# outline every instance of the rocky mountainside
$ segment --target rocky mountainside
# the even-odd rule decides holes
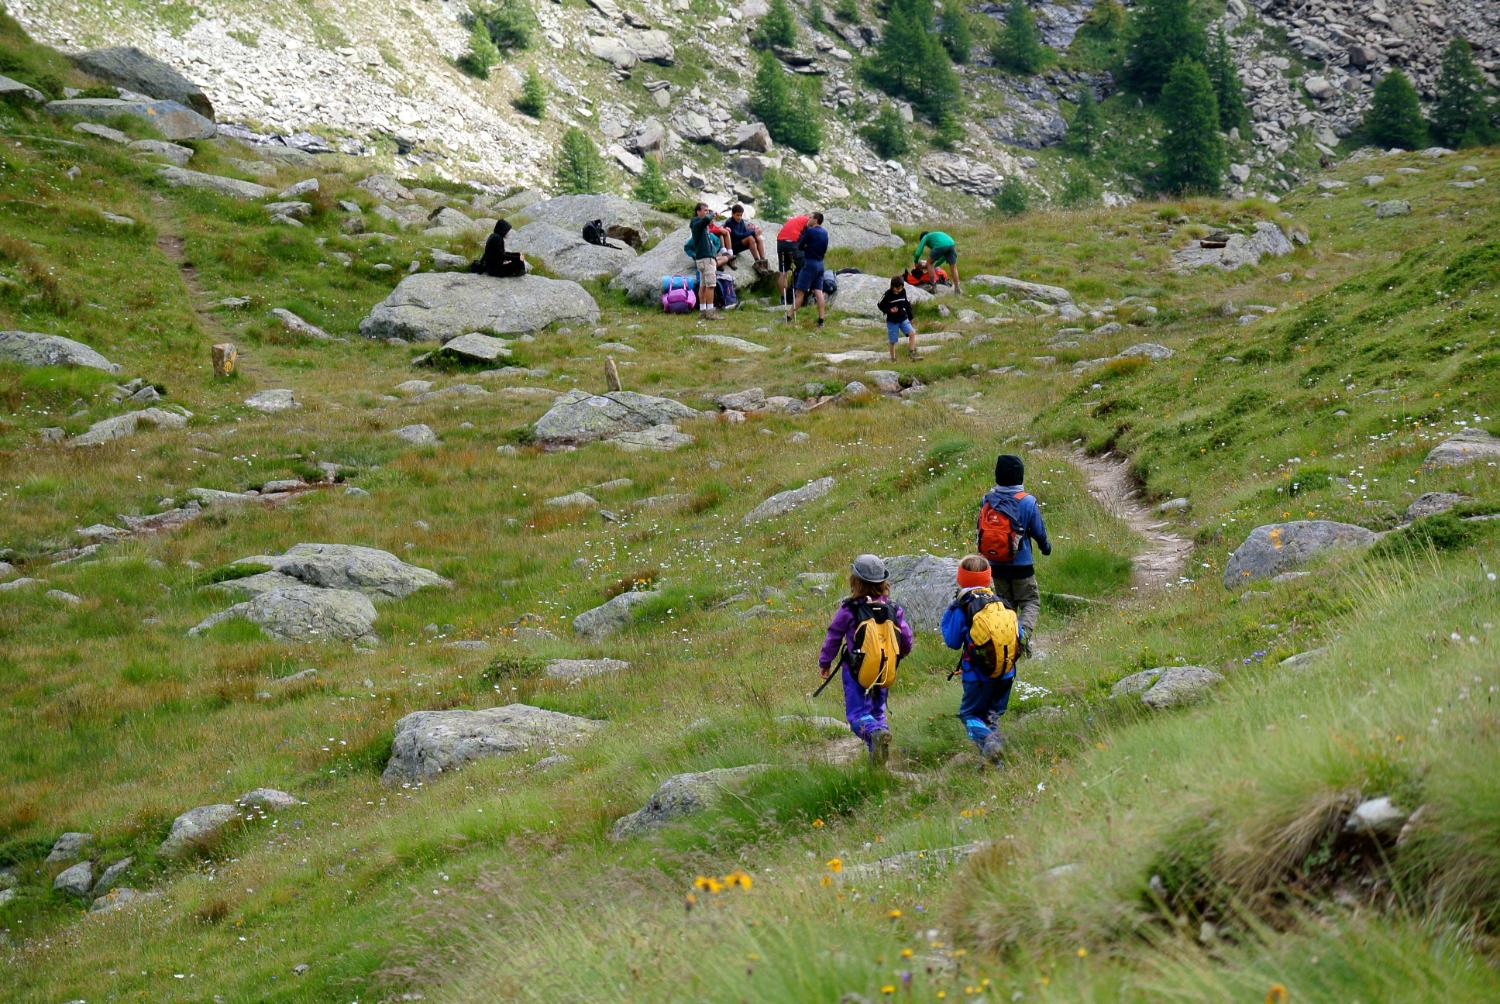
[[[751,200],[766,169],[782,167],[799,178],[803,201],[899,205],[911,216],[939,209],[963,213],[982,205],[1011,176],[1020,176],[1042,195],[1057,191],[1068,157],[1060,148],[1073,102],[1085,87],[1103,99],[1117,89],[1110,73],[1073,50],[1095,1],[1032,4],[1043,41],[1060,55],[1059,63],[1035,77],[1016,77],[996,69],[982,44],[959,73],[967,98],[966,135],[953,150],[918,149],[902,161],[880,159],[856,128],[889,99],[861,80],[856,64],[874,51],[882,22],[871,4],[858,4],[859,20],[840,20],[828,4],[793,3],[800,24],[797,50],[778,53],[788,70],[820,79],[826,120],[823,150],[813,158],[774,146],[748,113],[749,35],[767,0],[540,0],[534,5],[541,29],[538,44],[503,63],[484,82],[465,76],[454,64],[467,48],[466,0],[425,0],[404,5],[309,0],[293,6],[232,0],[137,6],[89,0],[9,0],[8,8],[35,37],[69,51],[134,44],[201,83],[233,134],[315,150],[388,157],[401,172],[484,181],[502,186],[547,184],[555,140],[569,124],[591,133],[610,156],[621,189],[649,153],[663,153],[670,180],[684,194],[708,193],[711,201]],[[1500,62],[1500,5],[1464,0],[1376,0],[1368,5],[1267,0],[1229,0],[1221,13],[1251,104],[1253,126],[1235,149],[1234,194],[1284,192],[1319,154],[1330,157],[1366,108],[1373,85],[1389,67],[1403,67],[1429,93],[1442,47],[1456,31],[1474,44],[1479,65],[1492,81]],[[548,116],[540,123],[511,108],[526,70],[535,67],[550,91]],[[1137,180],[1104,167],[1104,201],[1140,194]],[[1004,4],[984,3],[969,8],[976,17],[1003,18]]]

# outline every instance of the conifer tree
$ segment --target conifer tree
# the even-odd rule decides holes
[[[519,95],[513,103],[514,107],[523,113],[536,119],[542,119],[545,113],[546,99],[545,87],[534,67],[527,71]]]
[[[787,0],[770,0],[768,11],[759,21],[751,41],[759,48],[790,47],[796,43],[796,24]]]
[[[576,127],[570,127],[563,135],[560,143],[556,167],[556,183],[564,194],[595,194],[603,191],[608,181],[604,161],[596,145],[586,134]]]
[[[995,209],[1003,215],[1010,217],[1020,216],[1027,211],[1029,204],[1029,194],[1023,182],[1015,176],[1006,178],[998,192],[994,196],[992,201]]]
[[[1417,92],[1405,74],[1400,69],[1393,69],[1386,74],[1376,86],[1371,105],[1364,122],[1364,131],[1368,141],[1379,146],[1407,149],[1418,149],[1426,141],[1426,126],[1422,117]]]
[[[763,51],[757,58],[756,72],[752,80],[749,96],[749,111],[766,126],[768,131],[774,138],[783,131],[786,120],[791,110],[791,96],[787,79],[774,55]]]
[[[1484,81],[1473,60],[1467,40],[1456,36],[1445,49],[1436,86],[1436,97],[1430,124],[1431,133],[1436,142],[1452,148],[1483,143],[1492,139],[1484,96]]]
[[[483,18],[475,17],[472,23],[468,51],[459,59],[457,64],[462,71],[478,79],[488,79],[491,68],[500,60],[500,54],[491,37]]]
[[[909,151],[909,144],[906,127],[895,107],[887,103],[883,105],[873,122],[864,130],[863,135],[880,157],[885,158],[899,157]]]
[[[967,64],[970,58],[973,42],[973,32],[962,0],[942,0],[940,39],[953,64]]]
[[[1042,42],[1034,17],[1027,6],[1025,0],[1010,0],[1006,10],[1004,25],[994,47],[993,54],[998,64],[1016,73],[1028,75],[1036,73],[1046,65],[1051,55],[1050,51]]]
[[[1227,165],[1227,154],[1219,127],[1217,98],[1204,68],[1196,59],[1183,58],[1175,65],[1160,96],[1159,109],[1165,128],[1158,150],[1159,172],[1158,185],[1163,190],[1172,192],[1215,193],[1219,191]]]
[[[1149,99],[1155,99],[1164,87],[1178,60],[1185,58],[1202,60],[1205,48],[1203,28],[1193,17],[1190,0],[1143,0],[1131,18],[1130,38],[1123,70],[1124,83],[1137,93]]]
[[[632,195],[635,200],[653,206],[664,205],[671,197],[671,191],[662,173],[659,156],[647,155],[644,159],[644,168],[633,188]]]
[[[1226,132],[1235,128],[1243,128],[1248,124],[1249,116],[1239,75],[1222,26],[1220,26],[1215,38],[1208,51],[1206,69],[1216,94],[1219,111],[1220,128]]]
[[[783,218],[791,208],[791,199],[794,193],[794,184],[779,168],[765,171],[761,181],[761,197],[758,205],[764,218],[770,220]]]
[[[1068,145],[1077,152],[1087,156],[1092,154],[1097,147],[1102,131],[1102,124],[1091,88],[1085,85],[1081,90],[1076,109],[1068,128],[1067,139]]]
[[[811,78],[796,82],[792,90],[791,112],[786,120],[780,137],[773,134],[773,138],[804,154],[815,155],[820,151],[822,136],[822,112],[819,86],[816,80]]]
[[[495,45],[502,51],[523,50],[530,47],[540,30],[539,22],[527,0],[502,0],[478,17],[484,22]]]

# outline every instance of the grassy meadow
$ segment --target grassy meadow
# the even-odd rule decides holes
[[[1232,594],[1220,585],[1227,555],[1257,524],[1323,517],[1391,531],[1417,494],[1456,490],[1469,517],[1497,510],[1495,466],[1421,470],[1427,449],[1465,426],[1495,431],[1500,203],[1450,181],[1500,173],[1496,151],[1370,157],[1330,173],[1350,186],[1326,194],[1310,184],[1280,203],[1189,200],[954,224],[965,277],[989,272],[1066,286],[1080,302],[1121,306],[1074,325],[966,291],[918,311],[920,331],[957,333],[916,362],[829,367],[818,354],[884,346],[881,328],[832,320],[788,327],[754,298],[714,327],[641,309],[596,284],[603,323],[516,342],[514,363],[546,374],[440,372],[411,365],[421,348],[363,341],[356,326],[431,243],[365,216],[389,241],[344,235],[337,200],[374,201],[354,184],[370,165],[322,163],[315,213],[300,230],[271,223],[260,207],[165,187],[148,164],[20,106],[0,105],[0,328],[63,334],[89,344],[194,413],[186,431],[148,431],[84,452],[40,439],[121,412],[108,378],[77,370],[0,368],[0,543],[19,572],[47,585],[0,593],[0,866],[14,868],[17,895],[0,905],[0,996],[18,1001],[686,1000],[1479,1000],[1494,997],[1500,915],[1496,523],[1436,516],[1315,566],[1313,575]],[[839,714],[834,693],[811,702],[817,644],[837,599],[799,581],[802,572],[844,573],[856,552],[961,554],[997,451],[1023,452],[1055,544],[1038,569],[1047,597],[1037,658],[1022,664],[1003,771],[983,770],[958,725],[950,653],[924,634],[893,693],[893,772],[831,762],[848,735],[782,716]],[[230,563],[307,541],[380,547],[454,581],[379,607],[377,648],[276,642],[243,622],[185,634],[229,601],[212,586]],[[626,453],[604,443],[551,455],[526,444],[549,399],[521,388],[602,390],[605,355],[616,358],[625,387],[711,410],[713,396],[754,386],[798,396],[891,367],[927,387],[904,399],[861,394],[798,416],[685,422],[696,442],[672,453]],[[607,721],[565,764],[537,769],[543,751],[482,761],[427,785],[382,786],[394,722],[409,711],[518,702]],[[1191,506],[1160,518],[1195,544],[1182,581],[1156,594],[1131,589],[1128,560],[1149,546],[1087,491],[1078,450],[1125,454],[1150,504],[1183,495]],[[84,526],[156,511],[194,486],[237,491],[311,472],[335,462],[345,479],[281,505],[214,509],[183,528],[107,544],[91,561],[50,563]],[[739,797],[643,838],[612,842],[608,830],[672,773],[768,763]],[[99,917],[53,888],[47,850],[68,829],[94,832],[101,857],[136,856],[126,884],[161,896]],[[177,813],[261,786],[289,790],[307,804],[241,828],[198,859],[167,860],[156,849]],[[1307,233],[1309,245],[1235,273],[1174,274],[1169,255],[1192,237],[1265,218]],[[1214,667],[1228,678],[1205,704],[1158,714],[1108,697],[1128,672],[1178,663]],[[1379,794],[1425,813],[1394,856],[1348,854],[1336,831],[1348,807]],[[571,618],[641,581],[661,588],[621,636],[587,644],[571,636]],[[743,515],[769,495],[826,475],[834,491],[787,516],[745,527]],[[541,674],[548,658],[626,658],[629,671],[567,684]],[[1144,341],[1171,347],[1171,359],[1116,361],[1076,374],[1072,366]],[[68,72],[2,33],[9,74]],[[203,142],[192,167],[232,175],[249,151]],[[393,389],[413,377],[489,390],[418,401]],[[264,416],[242,402],[262,388],[294,389],[300,408]],[[318,343],[287,333],[268,314],[289,308],[340,340]],[[214,381],[208,346],[227,339],[241,347],[241,375]],[[544,500],[623,479],[595,495],[620,521]],[[694,339],[703,332],[740,336],[771,350],[744,356]],[[842,256],[833,264],[893,273],[901,253]],[[1376,221],[1366,198],[1410,200],[1411,215]],[[390,432],[427,422],[442,443],[412,448]],[[876,872],[859,867],[910,850],[916,866]],[[271,681],[309,666],[314,682],[271,690]],[[277,189],[311,172],[280,164]],[[694,883],[744,874],[717,892]]]

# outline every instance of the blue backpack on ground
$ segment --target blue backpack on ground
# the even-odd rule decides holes
[[[720,309],[727,309],[737,306],[738,299],[733,279],[726,276],[721,275],[717,278],[716,289],[716,306]]]
[[[695,271],[694,273],[687,275],[664,276],[661,280],[661,292],[665,294],[674,285],[685,285],[687,289],[696,291],[698,286],[698,277]]]
[[[662,309],[668,313],[678,314],[691,312],[697,308],[697,296],[684,276],[672,276],[663,280],[663,292],[661,296]]]

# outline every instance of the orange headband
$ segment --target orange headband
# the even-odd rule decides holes
[[[960,588],[988,587],[992,585],[992,572],[987,568],[982,571],[973,571],[960,567],[957,571],[957,582]]]

